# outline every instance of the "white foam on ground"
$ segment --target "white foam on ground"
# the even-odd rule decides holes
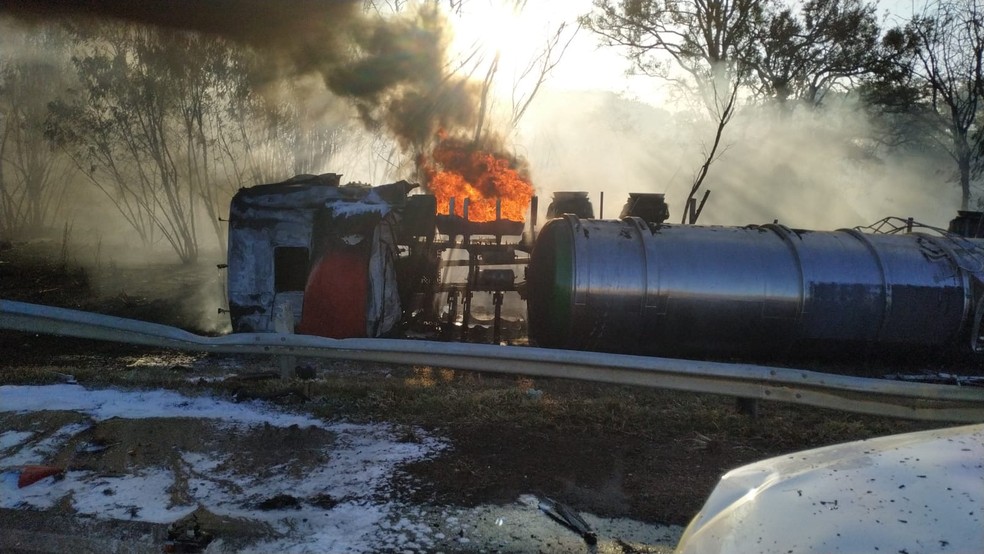
[[[34,434],[28,431],[7,431],[0,434],[0,453],[22,444]]]
[[[125,476],[102,476],[86,471],[69,471],[60,479],[50,477],[22,489],[17,487],[18,466],[44,463],[76,434],[90,427],[84,424],[69,425],[42,440],[32,441],[33,433],[17,430],[3,432],[3,451],[14,451],[0,459],[0,507],[46,509],[69,497],[76,512],[104,518],[168,523],[192,513],[200,505],[213,513],[265,522],[282,536],[275,542],[259,548],[345,552],[362,552],[390,542],[380,524],[401,507],[388,499],[389,482],[399,465],[429,456],[444,447],[442,441],[416,433],[421,440],[410,443],[399,441],[392,427],[385,424],[363,425],[325,422],[308,416],[285,413],[261,402],[235,403],[209,397],[189,397],[170,391],[89,390],[77,385],[0,386],[0,412],[76,411],[96,421],[117,418],[135,419],[176,417],[209,419],[246,428],[262,424],[285,428],[293,425],[322,427],[336,436],[325,450],[326,463],[299,477],[288,474],[288,464],[268,469],[263,475],[220,472],[224,454],[182,453],[191,499],[188,504],[173,506],[168,489],[175,484],[171,469],[139,470]],[[260,510],[255,505],[283,493],[300,499],[322,495],[341,501],[331,509],[303,504],[300,509]]]
[[[6,450],[12,450],[19,447],[17,451],[10,455],[0,458],[0,468],[28,465],[43,464],[60,450],[64,444],[75,435],[92,427],[89,423],[72,423],[61,428],[51,435],[35,441],[28,440],[35,434],[29,433],[22,442],[12,445]],[[4,400],[0,397],[0,407]],[[4,411],[1,407],[0,411]]]
[[[82,412],[98,422],[115,417],[127,419],[170,417],[204,418],[249,425],[265,423],[278,427],[287,427],[291,425],[324,427],[324,422],[312,417],[283,413],[262,402],[234,403],[209,397],[190,397],[168,390],[123,391],[111,389],[88,390],[79,385],[61,384],[44,386],[0,386],[0,412],[71,411]]]
[[[176,506],[169,490],[176,482],[173,468],[135,468],[130,474],[109,476],[71,469],[60,479],[49,477],[22,489],[17,488],[18,465],[45,463],[76,434],[90,428],[88,423],[69,424],[46,438],[24,430],[4,430],[0,437],[0,507],[11,509],[48,509],[67,498],[77,512],[101,518],[166,523],[178,520],[202,506],[214,514],[256,521],[274,532],[268,538],[236,551],[361,553],[381,551],[418,552],[496,549],[517,552],[557,551],[578,552],[588,548],[578,536],[540,513],[531,496],[507,506],[480,506],[472,509],[406,505],[392,488],[392,478],[401,465],[428,457],[446,447],[445,442],[415,430],[416,441],[404,443],[391,425],[332,423],[303,415],[287,413],[263,402],[235,403],[210,397],[190,397],[170,391],[87,390],[83,386],[65,384],[44,386],[0,386],[0,412],[75,411],[90,420],[182,417],[210,419],[245,431],[256,425],[318,427],[333,433],[334,439],[324,449],[325,462],[301,475],[290,472],[289,460],[260,474],[235,471],[235,464],[226,464],[227,452],[180,452],[189,500]],[[648,525],[628,520],[610,520],[584,515],[609,537],[649,544],[673,545],[681,529]],[[289,495],[301,502],[298,507],[262,511],[256,505],[279,495]],[[306,501],[323,495],[338,503],[333,506],[315,506]],[[209,547],[209,551],[224,551],[221,539]]]

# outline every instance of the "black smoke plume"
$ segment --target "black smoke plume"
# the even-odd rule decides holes
[[[84,21],[108,19],[217,36],[252,48],[270,65],[271,77],[290,77],[318,72],[331,92],[352,101],[367,128],[387,130],[406,150],[420,150],[433,139],[440,128],[452,132],[471,130],[477,121],[478,86],[448,70],[446,50],[450,38],[446,20],[433,4],[384,17],[364,10],[359,0],[28,0],[0,3],[0,11],[28,24],[66,20]]]

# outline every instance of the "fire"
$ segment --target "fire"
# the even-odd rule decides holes
[[[455,214],[462,217],[464,199],[469,198],[468,220],[482,222],[496,220],[496,201],[501,198],[501,218],[516,221],[523,221],[533,195],[533,186],[517,167],[515,161],[506,156],[477,149],[465,141],[442,136],[429,158],[421,157],[419,164],[426,177],[427,187],[436,197],[439,214],[449,214],[449,199],[455,198]]]

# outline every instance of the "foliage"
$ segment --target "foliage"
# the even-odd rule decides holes
[[[608,45],[626,48],[633,65],[644,73],[669,79],[686,87],[697,87],[712,113],[719,110],[712,100],[748,76],[754,57],[754,46],[765,17],[764,4],[756,0],[712,0],[693,2],[674,0],[595,0],[595,12],[582,20],[585,25],[603,38]],[[666,56],[690,77],[689,81],[682,80],[673,73]]]
[[[736,111],[739,91],[750,76],[756,56],[755,46],[765,15],[763,4],[755,0],[704,0],[692,3],[675,0],[622,0],[617,4],[612,0],[596,0],[594,14],[583,19],[583,23],[604,38],[608,44],[626,47],[635,66],[643,72],[672,80],[687,89],[695,90],[715,124],[711,146],[704,146],[704,161],[695,172],[683,211],[682,223],[695,223],[708,193],[698,206],[696,196],[700,191],[713,163],[721,153],[723,132]],[[675,77],[660,55],[666,55],[690,77],[688,81]]]
[[[285,175],[315,171],[327,163],[340,146],[340,127],[304,123],[313,117],[293,102],[291,86],[267,99],[258,92],[258,55],[212,36],[144,27],[107,24],[96,27],[76,28],[77,52],[72,59],[80,84],[73,98],[51,104],[50,138],[65,147],[93,185],[109,198],[145,245],[165,240],[185,263],[193,263],[199,255],[201,214],[205,216],[221,246],[226,233],[219,222],[232,195],[241,186],[282,179]]]
[[[791,7],[773,7],[760,31],[760,52],[753,57],[759,93],[782,104],[792,97],[810,106],[819,105],[828,91],[838,87],[848,87],[857,79],[871,72],[879,63],[878,43],[880,31],[874,12],[874,5],[865,3],[861,0],[808,0],[797,13]]]
[[[923,158],[940,151],[950,157],[961,188],[963,210],[969,208],[972,179],[984,169],[984,132],[979,120],[984,83],[984,24],[980,0],[935,0],[905,24],[883,33],[876,18],[874,5],[863,0],[810,0],[796,6],[782,0],[751,2],[740,0],[595,0],[595,11],[583,21],[610,45],[623,47],[636,69],[680,83],[699,93],[716,127],[710,147],[704,146],[704,162],[696,171],[687,208],[692,206],[714,160],[728,147],[722,144],[722,132],[735,112],[734,98],[774,100],[787,113],[792,99],[812,109],[820,106],[831,91],[847,93],[859,89],[877,117],[879,140],[894,149],[905,148]]]
[[[961,190],[961,209],[969,209],[972,178],[984,168],[984,133],[980,121],[984,88],[984,8],[978,0],[942,0],[931,5],[904,25],[890,30],[882,41],[886,66],[865,88],[865,95],[881,116],[881,121],[887,130],[886,135],[892,144],[910,146],[928,141],[929,145],[946,153],[954,163],[954,171]]]
[[[208,84],[191,82],[193,67],[190,59],[183,61],[168,54],[167,42],[192,41],[190,37],[172,36],[166,39],[146,29],[105,26],[100,37],[79,35],[83,53],[72,58],[81,84],[78,94],[71,100],[54,104],[52,108],[55,119],[51,129],[52,137],[67,147],[93,184],[109,197],[146,245],[151,244],[159,233],[169,242],[184,262],[193,262],[198,256],[198,232],[195,219],[197,201],[191,184],[189,170],[196,159],[185,154],[195,152],[191,126],[202,121],[204,98],[199,94]]]
[[[879,61],[877,45],[880,32],[873,5],[860,0],[810,0],[795,8],[775,1],[721,0],[686,2],[678,0],[596,0],[594,13],[583,20],[610,45],[627,47],[629,57],[637,68],[647,74],[674,79],[670,61],[689,75],[692,86],[702,93],[715,83],[715,72],[726,66],[732,80],[742,80],[748,92],[783,103],[792,98],[803,100],[809,105],[818,105],[826,92],[837,86],[849,86],[858,78],[872,71]]]
[[[11,51],[24,47],[52,54],[49,58],[40,56],[27,59],[0,58],[0,237],[14,237],[38,234],[53,225],[55,218],[63,212],[65,195],[71,166],[63,156],[49,145],[44,135],[44,127],[48,116],[47,103],[54,100],[65,86],[67,76],[57,57],[57,52],[64,51],[62,36],[50,31],[31,37],[7,36],[5,42]]]

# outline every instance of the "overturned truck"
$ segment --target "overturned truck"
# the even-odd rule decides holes
[[[898,346],[978,352],[982,350],[981,320],[984,315],[984,241],[973,237],[978,215],[962,213],[948,231],[934,230],[905,221],[893,226],[888,219],[878,228],[825,231],[794,230],[778,224],[741,227],[669,225],[662,195],[631,195],[618,220],[595,219],[585,193],[557,193],[547,211],[548,223],[537,233],[535,197],[526,223],[503,220],[473,223],[465,216],[439,215],[434,196],[416,193],[407,182],[378,186],[340,185],[338,175],[326,174],[244,189],[235,196],[230,209],[228,296],[233,328],[236,332],[288,331],[336,338],[402,336],[414,325],[451,340],[501,342],[501,307],[507,294],[526,306],[529,341],[538,346],[659,355],[765,355]],[[478,293],[489,293],[492,333],[477,333],[472,303]],[[466,272],[462,278],[448,277],[450,267]]]
[[[241,189],[231,202],[229,222],[228,287],[229,312],[235,332],[282,332],[284,325],[300,333],[338,338],[386,336],[394,331],[403,316],[396,276],[398,262],[420,264],[423,251],[417,245],[433,239],[434,197],[423,195],[406,196],[413,186],[405,182],[376,187],[340,185],[340,176],[333,173],[316,176],[300,176],[286,182]],[[401,246],[412,253],[398,261]],[[419,276],[429,272],[424,267],[412,272]],[[436,272],[436,260],[427,266]]]

